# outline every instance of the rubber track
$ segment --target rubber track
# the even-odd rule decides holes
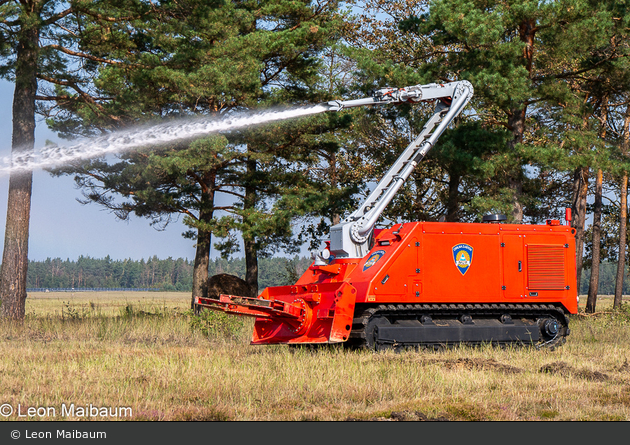
[[[368,307],[362,310],[358,305],[347,345],[351,347],[367,347],[365,330],[371,317],[376,316],[385,316],[392,320],[418,318],[424,315],[442,319],[447,318],[456,319],[462,315],[467,314],[473,317],[497,318],[506,313],[513,318],[528,318],[533,319],[553,315],[561,323],[561,329],[554,339],[534,346],[538,348],[553,348],[564,343],[570,332],[568,325],[569,320],[563,309],[552,304],[395,304]],[[522,345],[518,340],[510,344]],[[404,347],[410,345],[400,345]]]

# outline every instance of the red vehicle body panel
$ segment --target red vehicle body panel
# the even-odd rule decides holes
[[[252,344],[291,343],[331,343],[347,341],[349,335],[356,304],[404,304],[429,303],[433,304],[508,303],[551,303],[562,306],[568,313],[577,314],[577,297],[574,229],[554,221],[546,225],[414,222],[396,226],[376,233],[374,247],[363,259],[334,259],[326,266],[311,265],[295,285],[268,288],[257,298],[285,305],[284,312],[258,313],[254,329]],[[238,306],[234,305],[232,312],[239,313]]]

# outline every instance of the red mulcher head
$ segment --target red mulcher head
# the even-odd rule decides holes
[[[233,314],[256,317],[252,344],[297,343],[333,343],[346,341],[350,333],[354,311],[356,289],[348,283],[338,282],[272,287],[268,288],[257,298],[251,298],[225,295],[221,295],[218,300],[200,297],[196,298],[196,305]]]

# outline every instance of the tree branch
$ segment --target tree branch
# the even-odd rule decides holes
[[[151,68],[153,67],[141,64],[131,64],[110,59],[106,59],[94,56],[86,53],[74,51],[56,44],[52,44],[41,47],[43,49],[49,49],[47,48],[55,49],[59,51],[69,55],[86,59],[102,63],[118,66],[130,66],[144,68]]]
[[[121,121],[120,117],[114,116],[106,112],[103,106],[98,103],[95,98],[85,92],[73,81],[57,79],[46,76],[42,74],[38,74],[37,77],[43,80],[47,81],[51,83],[70,87],[78,93],[86,104],[91,104],[99,111],[101,116],[105,116],[115,122],[119,122]]]
[[[114,22],[126,21],[138,19],[141,17],[139,16],[132,16],[134,15],[129,16],[117,17],[106,16],[89,10],[85,8],[76,8],[76,12],[80,12],[103,21]]]
[[[41,96],[37,95],[36,94],[35,99],[39,101],[53,101],[72,100],[77,101],[76,97],[68,96]]]
[[[579,70],[571,72],[553,75],[545,76],[536,76],[532,77],[532,81],[539,81],[550,78],[564,79],[576,76],[592,70],[609,61],[624,57],[627,57],[624,55],[620,55],[618,56],[608,57],[597,62],[589,67]]]
[[[227,190],[218,189],[217,192],[218,193],[223,193],[235,196],[241,199],[244,199],[245,197],[243,194],[239,194],[239,193]]]
[[[54,15],[43,21],[43,24],[47,26],[68,15],[76,11],[73,9],[75,8],[71,7]]]

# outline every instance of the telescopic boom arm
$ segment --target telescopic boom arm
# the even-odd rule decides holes
[[[416,166],[433,146],[445,129],[461,112],[473,95],[473,88],[469,81],[459,81],[443,84],[432,84],[411,86],[402,88],[384,88],[376,91],[372,97],[346,101],[331,101],[324,105],[330,106],[329,111],[340,111],[345,108],[378,104],[416,103],[437,100],[434,114],[426,123],[418,137],[406,148],[362,205],[344,220],[331,228],[330,252],[338,258],[363,258],[369,251],[369,239],[377,221],[386,207]]]

